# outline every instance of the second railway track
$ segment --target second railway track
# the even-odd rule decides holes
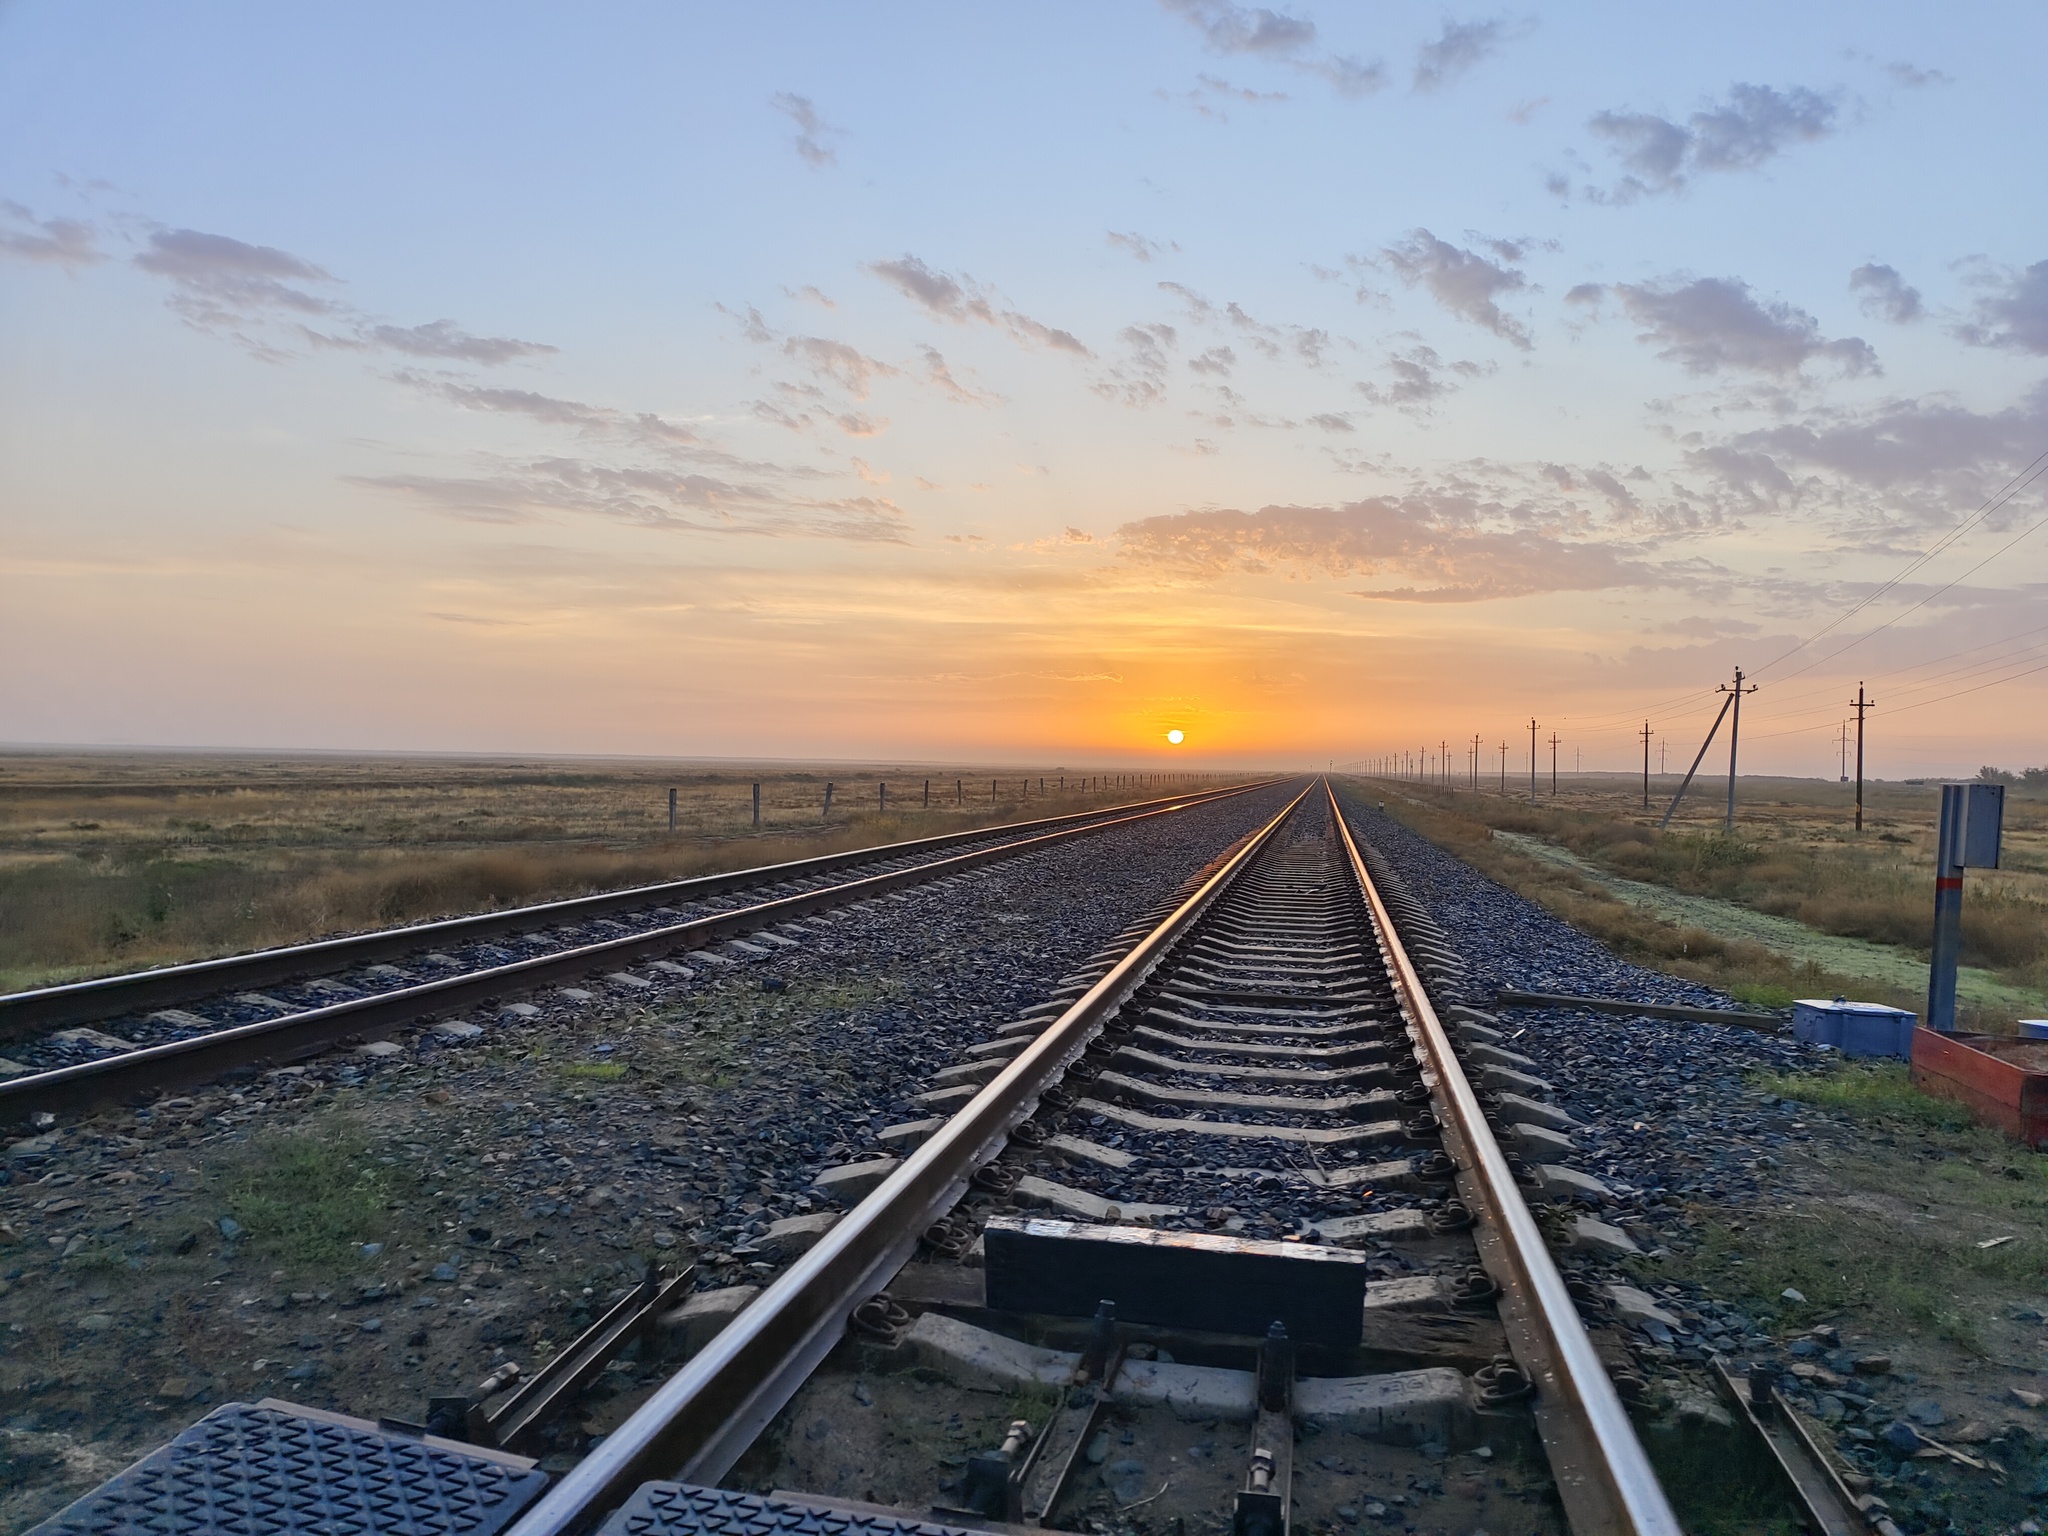
[[[369,1039],[410,1024],[600,974],[637,986],[632,964],[679,969],[669,957],[737,942],[780,946],[793,941],[776,930],[814,915],[1250,791],[1249,785],[831,855],[15,994],[0,997],[0,1040],[8,1042],[10,1077],[0,1083],[0,1125],[70,1113],[205,1081],[247,1065],[286,1063],[348,1040]]]

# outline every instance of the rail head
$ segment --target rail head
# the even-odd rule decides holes
[[[1011,1131],[1034,1111],[1041,1096],[1307,799],[1312,783],[1242,843],[1235,854],[899,1167],[567,1475],[508,1532],[506,1536],[581,1536],[646,1480],[671,1477],[709,1484],[724,1474],[836,1342],[855,1306],[879,1289],[911,1255],[922,1232],[960,1197],[974,1171],[1000,1151]]]
[[[1358,848],[1333,788],[1325,779],[1332,817],[1388,959],[1389,970],[1448,1114],[1447,1130],[1466,1154],[1459,1181],[1482,1202],[1476,1209],[1500,1239],[1496,1250],[1508,1273],[1494,1276],[1531,1324],[1516,1341],[1538,1357],[1520,1362],[1541,1393],[1555,1393],[1552,1402],[1539,1402],[1539,1423],[1551,1452],[1560,1492],[1574,1530],[1617,1536],[1683,1536],[1683,1532],[1609,1377],[1595,1352],[1540,1230],[1484,1117],[1484,1112]],[[1560,1431],[1567,1443],[1552,1443]]]

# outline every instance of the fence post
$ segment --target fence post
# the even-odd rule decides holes
[[[752,824],[755,830],[759,830],[762,824],[761,795],[761,786],[759,782],[755,782],[752,786]]]
[[[964,807],[964,780],[960,780],[956,779],[956,804]]]
[[[923,808],[929,809],[930,802],[931,780],[925,779],[923,786]]]
[[[886,782],[878,782],[878,814],[886,815]]]
[[[833,796],[836,786],[829,781],[825,788],[823,815],[824,819],[829,819]]]
[[[673,834],[677,829],[677,812],[678,792],[675,787],[670,787],[668,791],[668,831]]]

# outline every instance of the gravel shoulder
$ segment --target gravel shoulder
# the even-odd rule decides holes
[[[724,962],[693,954],[689,979],[663,975],[533,999],[530,1015],[471,1016],[481,1031],[464,1039],[425,1028],[363,1054],[342,1054],[21,1140],[9,1148],[0,1195],[0,1528],[29,1525],[224,1401],[271,1395],[349,1413],[417,1418],[429,1395],[462,1390],[508,1357],[534,1366],[570,1339],[651,1266],[699,1265],[699,1287],[763,1282],[780,1260],[757,1242],[771,1222],[821,1204],[810,1183],[824,1167],[881,1153],[880,1130],[919,1113],[908,1099],[931,1073],[1052,990],[1058,979],[1285,802],[1274,790],[1165,817],[814,920]],[[620,1362],[586,1395],[583,1416],[565,1421],[545,1464],[563,1467],[660,1377],[659,1367]]]

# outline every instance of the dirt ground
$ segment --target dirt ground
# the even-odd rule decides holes
[[[378,927],[1138,799],[1212,781],[1193,775],[1142,775],[1071,765],[690,764],[635,761],[23,752],[0,753],[0,992]],[[762,829],[752,827],[752,785],[762,786]],[[669,789],[677,789],[677,831],[668,830]],[[834,786],[832,815],[823,814],[826,785]]]

